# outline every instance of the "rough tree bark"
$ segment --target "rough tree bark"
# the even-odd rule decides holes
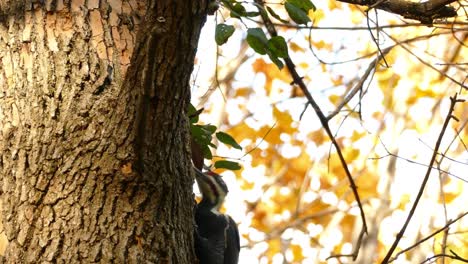
[[[190,95],[188,83],[200,31],[206,17],[206,1],[194,0],[50,0],[46,1],[0,0],[0,188],[2,207],[1,216],[9,243],[5,253],[7,263],[53,262],[62,263],[194,263],[192,207],[193,203],[188,124],[185,111]]]

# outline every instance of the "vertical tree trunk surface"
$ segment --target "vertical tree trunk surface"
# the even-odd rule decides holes
[[[9,263],[51,262],[64,263],[194,263],[192,208],[193,204],[188,125],[185,111],[190,98],[189,81],[200,30],[205,20],[205,1],[193,0],[162,1],[126,0],[52,0],[46,1],[0,0],[0,173],[1,215],[5,234],[9,241],[4,260]]]

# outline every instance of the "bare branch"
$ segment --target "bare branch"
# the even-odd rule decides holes
[[[468,259],[463,258],[461,257],[452,250],[450,250],[453,255],[445,254],[438,254],[431,257],[427,259],[420,264],[422,264],[426,263],[441,257],[445,257],[450,258],[456,260],[458,260],[465,263],[468,263]]]
[[[374,70],[378,63],[394,46],[390,46],[392,47],[387,48],[382,51],[382,54],[377,57],[374,61],[370,63],[364,74],[360,79],[359,81],[353,88],[345,97],[342,101],[333,112],[329,114],[326,118],[328,121],[330,120],[341,111],[342,108],[355,96],[358,91],[362,89],[364,83],[368,78],[371,72]]]
[[[415,201],[412,207],[404,224],[399,232],[396,237],[394,242],[381,263],[385,264],[389,263],[389,260],[395,250],[407,227],[416,209],[421,198],[430,175],[431,169],[434,164],[436,158],[438,154],[438,151],[442,141],[442,139],[448,126],[450,120],[452,119],[455,106],[458,101],[457,96],[457,92],[454,97],[450,97],[451,102],[449,110],[441,131],[438,138],[425,176],[419,190]]]
[[[375,8],[384,10],[388,12],[400,15],[405,18],[417,20],[424,24],[432,24],[433,20],[437,18],[445,18],[458,16],[456,10],[448,4],[455,2],[457,0],[434,0],[423,2],[414,2],[402,0],[337,0],[339,1],[357,5],[367,6],[370,8]]]
[[[465,216],[468,215],[468,212],[466,212],[464,213],[455,219],[447,222],[447,224],[443,227],[437,230],[431,234],[424,238],[418,241],[418,242],[411,246],[407,248],[402,250],[396,254],[393,258],[389,260],[389,263],[392,262],[398,258],[398,256],[416,247],[429,239],[434,236],[443,231],[448,229],[450,225],[451,225],[459,220]]]
[[[329,126],[328,121],[326,117],[321,109],[310,93],[302,78],[295,69],[295,63],[288,57],[284,59],[284,60],[293,80],[292,84],[296,84],[299,86],[317,115],[322,126],[325,130],[331,141],[336,150],[343,168],[348,179],[355,199],[357,203],[360,210],[361,219],[363,224],[363,233],[367,233],[367,225],[364,211],[361,200],[358,193],[356,185],[352,177],[340,147],[333,134]],[[278,36],[275,28],[268,16],[264,12],[260,12],[263,20],[268,31],[272,37]],[[259,9],[263,8],[263,0],[254,0],[258,5]],[[357,256],[357,253],[353,258],[354,260]]]

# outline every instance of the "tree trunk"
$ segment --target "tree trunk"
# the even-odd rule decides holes
[[[27,1],[0,0],[0,171],[2,218],[5,233],[9,241],[4,257],[8,263],[53,262],[62,263],[194,263],[193,236],[193,203],[188,123],[185,111],[190,98],[189,81],[199,34],[206,17],[206,2],[198,0],[106,0],[71,0]]]

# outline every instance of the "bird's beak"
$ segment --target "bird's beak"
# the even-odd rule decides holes
[[[213,190],[211,189],[210,182],[212,180],[207,177],[211,177],[205,174],[198,169],[194,167],[195,173],[195,178],[197,182],[197,184],[203,196],[203,197],[208,199],[213,203],[215,203],[216,197],[214,197]]]
[[[208,181],[207,177],[209,176],[206,175],[198,169],[194,167],[193,167],[195,171],[195,178],[197,182],[198,185],[199,183],[199,185],[204,183],[206,186],[206,182]]]

